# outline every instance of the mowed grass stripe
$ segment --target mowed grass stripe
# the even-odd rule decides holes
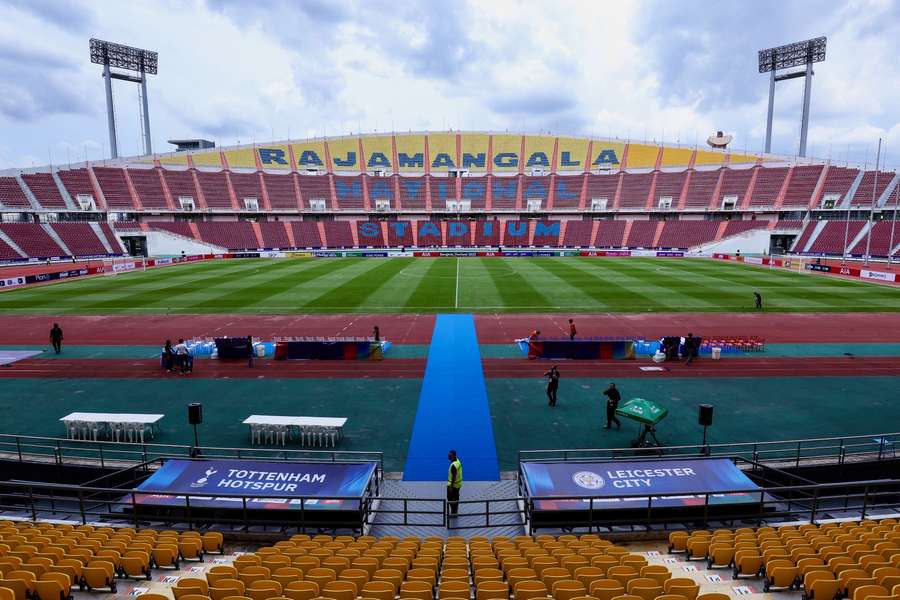
[[[574,273],[556,268],[560,264],[554,257],[544,261],[530,261],[521,264],[518,270],[531,281],[541,282],[536,286],[540,290],[553,290],[553,294],[564,297],[572,305],[589,306],[596,305],[598,309],[605,308],[606,304],[599,296],[593,295],[585,286],[591,287],[592,282],[582,275],[582,282],[577,281],[575,277],[579,272]]]
[[[454,307],[456,288],[456,261],[460,259],[450,258],[435,258],[431,259],[419,259],[427,267],[417,282],[412,280],[408,281],[413,290],[405,304],[406,309],[430,310],[441,309],[450,309]]]
[[[0,308],[18,304],[35,308],[46,305],[69,308],[78,303],[87,304],[97,296],[106,296],[123,295],[131,293],[140,286],[154,286],[162,282],[177,281],[181,278],[188,281],[207,271],[214,270],[229,270],[233,266],[223,263],[194,263],[143,271],[101,276],[75,281],[68,281],[30,288],[14,290],[0,294]]]
[[[468,295],[465,303],[460,299],[460,309],[477,309],[484,306],[492,306],[479,297],[487,282],[491,282],[501,301],[501,306],[508,306],[513,311],[549,308],[553,305],[532,283],[518,271],[515,265],[515,259],[493,258],[478,258],[485,277],[479,278],[477,284],[467,277],[463,277],[463,268],[460,272],[460,294],[462,299],[464,293],[471,289],[474,293]],[[471,271],[467,271],[467,275],[472,275]]]
[[[641,269],[638,262],[634,264],[623,264],[615,260],[585,258],[577,260],[573,263],[576,268],[584,269],[605,281],[611,281],[627,291],[621,298],[616,310],[632,311],[636,310],[645,311],[676,311],[688,306],[701,309],[714,306],[709,296],[703,296],[692,291],[677,287],[660,280],[657,273]],[[627,259],[640,261],[643,259]]]
[[[379,289],[384,286],[414,258],[400,258],[398,259],[361,259],[367,269],[342,283],[326,291],[312,300],[304,304],[303,308],[307,310],[325,310],[352,311],[357,308],[361,307],[366,300]]]
[[[208,312],[223,308],[227,310],[254,306],[267,311],[272,297],[293,290],[318,278],[329,275],[351,266],[351,262],[344,265],[296,261],[289,261],[278,267],[269,268],[248,277],[246,281],[250,285],[242,285],[225,294],[213,295],[203,302],[191,305],[191,309],[200,312]]]
[[[155,285],[145,289],[141,286],[131,294],[120,294],[108,300],[90,303],[93,311],[113,310],[141,306],[163,308],[167,310],[183,311],[189,303],[185,295],[192,293],[199,293],[205,296],[215,296],[218,288],[226,286],[232,282],[238,283],[246,279],[248,274],[259,268],[259,264],[249,259],[246,264],[234,265],[231,269],[210,273],[202,277],[188,278],[180,277],[173,282],[167,281],[165,285]]]
[[[547,262],[542,261],[534,263],[535,265],[570,285],[576,286],[585,295],[589,297],[601,307],[606,308],[617,306],[626,301],[640,304],[642,307],[657,308],[662,306],[651,297],[636,291],[634,287],[628,287],[618,284],[613,277],[592,273],[584,269],[578,268],[577,263],[561,260],[553,259]]]

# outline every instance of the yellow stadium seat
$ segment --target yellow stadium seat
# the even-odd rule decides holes
[[[396,590],[391,582],[384,581],[372,581],[364,584],[361,589],[361,596],[375,600],[394,600]]]
[[[542,598],[548,596],[548,591],[543,582],[534,580],[526,580],[520,581],[514,586],[513,592],[514,600],[529,600],[532,598]]]
[[[684,597],[688,600],[696,600],[700,589],[698,584],[693,579],[687,578],[671,578],[664,582],[663,589],[667,595],[679,595]]]
[[[68,600],[71,596],[71,592],[72,582],[66,574],[62,573],[46,573],[44,577],[34,582],[34,593],[39,600]]]
[[[574,598],[586,595],[587,591],[584,585],[580,582],[576,580],[567,580],[555,581],[550,591],[555,600],[571,600]]]
[[[255,581],[246,587],[245,591],[245,595],[253,600],[268,600],[282,595],[282,588],[281,584],[273,580],[262,580]]]
[[[209,587],[209,595],[212,600],[222,600],[229,596],[243,596],[245,589],[243,582],[237,579],[221,579]]]
[[[433,586],[423,581],[406,581],[401,584],[399,592],[399,596],[401,600],[433,600]]]
[[[112,593],[116,593],[115,570],[113,564],[107,561],[94,560],[88,563],[83,569],[82,574],[85,586],[90,590],[94,590],[100,588],[109,588]]]
[[[447,581],[440,584],[438,593],[439,599],[448,599],[469,600],[471,596],[471,590],[468,583],[460,581]]]
[[[319,587],[317,583],[309,581],[295,581],[287,585],[283,590],[284,596],[294,600],[313,600],[319,596]]]

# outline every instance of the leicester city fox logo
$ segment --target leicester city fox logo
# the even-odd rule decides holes
[[[218,471],[214,468],[210,468],[205,471],[205,475],[199,478],[194,482],[189,485],[193,488],[199,488],[203,487],[207,484],[209,477],[216,473]]]
[[[575,484],[583,489],[594,490],[602,488],[605,484],[605,483],[602,477],[596,473],[589,471],[580,471],[573,474],[572,479]]]

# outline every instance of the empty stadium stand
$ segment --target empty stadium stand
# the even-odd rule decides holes
[[[67,255],[40,224],[30,223],[0,223],[0,230],[5,234],[23,251],[30,257],[40,258],[57,257]]]
[[[296,211],[299,207],[294,178],[295,174],[276,174],[264,173],[263,176],[264,183],[272,210],[285,210]]]
[[[843,254],[845,246],[845,238],[847,244],[851,244],[866,223],[863,221],[850,221],[846,222],[836,221],[828,221],[810,246],[807,252],[818,254]]]
[[[440,222],[428,221],[418,221],[416,224],[416,233],[417,231],[416,242],[419,247],[438,247],[443,245],[443,236]]]
[[[31,174],[25,174],[21,177],[42,207],[50,209],[57,208],[65,208],[66,204],[51,173],[35,173]]]
[[[625,244],[627,246],[633,248],[650,248],[654,246],[653,242],[656,234],[657,228],[661,223],[657,221],[634,221]]]
[[[195,238],[188,222],[180,221],[176,221],[174,222],[149,222],[148,225],[153,229],[157,229],[162,230],[189,238]]]
[[[194,171],[190,170],[179,170],[163,169],[162,171],[168,188],[176,207],[176,210],[180,210],[179,198],[191,198],[194,202],[195,206],[199,206],[199,195],[195,184]]]
[[[277,221],[272,222],[259,222],[259,226],[263,242],[263,246],[267,248],[277,248],[284,249],[292,247],[286,228],[285,223]]]
[[[584,220],[575,220],[566,222],[565,232],[562,245],[566,247],[589,247],[591,244],[591,238],[593,227],[593,222]]]
[[[300,248],[320,248],[324,246],[318,225],[312,221],[292,221],[290,225],[292,229],[295,245]]]
[[[751,230],[768,228],[770,222],[765,220],[730,220],[727,225],[722,237],[728,237],[742,233]]]
[[[95,167],[93,170],[100,188],[103,194],[107,206],[111,209],[121,209],[131,212],[137,208],[133,201],[123,169],[108,167]]]
[[[719,176],[719,170],[711,171],[706,170],[702,171],[694,171],[691,175],[684,207],[704,208],[709,206],[718,182]]]
[[[0,205],[8,207],[30,207],[31,205],[27,197],[21,188],[18,181],[15,177],[0,177]]]
[[[231,249],[253,249],[258,248],[259,244],[250,222],[241,221],[237,222],[201,222],[197,223],[200,239],[209,243]]]
[[[337,248],[348,248],[354,246],[354,242],[350,222],[346,221],[324,221],[325,241],[325,246]]]
[[[791,176],[787,187],[782,205],[786,207],[796,206],[805,207],[810,204],[811,198],[817,184],[823,168],[821,165],[812,165],[808,166],[797,166],[793,167]]]
[[[197,181],[202,192],[206,205],[210,208],[233,209],[228,183],[224,171],[215,172],[203,171],[196,171]]]
[[[687,248],[715,240],[720,221],[683,220],[685,221],[666,221],[658,241],[654,246],[662,248]]]
[[[129,169],[128,173],[132,183],[139,197],[142,207],[151,209],[154,208],[165,209],[169,207],[163,188],[159,171],[155,169]]]
[[[750,203],[750,207],[774,206],[789,170],[788,168],[774,168],[758,167],[759,171],[753,193]]]
[[[410,247],[414,246],[413,230],[411,221],[396,221],[389,222],[387,227],[388,233],[388,245],[395,247]]]
[[[593,246],[604,248],[616,248],[624,246],[624,237],[626,226],[626,221],[600,220]]]
[[[73,255],[78,256],[106,255],[108,252],[89,223],[75,222],[63,223],[61,222],[50,225]]]
[[[624,208],[646,209],[648,196],[653,179],[653,173],[634,174],[626,173],[622,179],[622,189],[619,207]]]
[[[900,226],[893,225],[893,239],[892,236],[892,221],[883,220],[874,224],[871,231],[871,238],[869,250],[870,255],[876,257],[887,257],[890,250],[894,250],[890,255],[895,257],[898,253],[897,246],[900,245]],[[864,255],[866,251],[867,237],[863,236],[849,252],[855,255]]]

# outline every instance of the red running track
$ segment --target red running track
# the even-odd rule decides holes
[[[562,377],[608,378],[617,377],[649,377],[653,378],[692,377],[794,377],[825,376],[900,376],[900,361],[895,357],[871,357],[791,358],[777,357],[773,358],[734,358],[715,361],[707,358],[700,358],[690,365],[679,362],[656,364],[648,360],[582,361],[562,361],[558,362]],[[551,361],[519,359],[483,359],[484,375],[489,378],[541,378]],[[661,367],[662,371],[642,371],[641,367]]]
[[[142,378],[167,379],[184,377],[205,379],[354,378],[420,379],[424,377],[425,359],[393,359],[382,361],[288,361],[256,360],[252,369],[243,361],[195,360],[195,372],[186,376],[165,372],[160,366],[159,360],[151,359],[140,360],[60,359],[39,359],[35,358],[20,361],[0,370],[0,378],[99,378],[138,379]]]
[[[266,340],[279,336],[338,336],[361,337],[370,336],[374,325],[379,325],[382,338],[398,344],[426,344],[430,342],[435,318],[433,314],[376,315],[360,314],[306,315],[231,315],[43,316],[0,316],[0,344],[9,345],[21,344],[28,345],[46,344],[53,322],[57,321],[63,329],[66,343],[76,345],[162,345],[166,339],[235,336],[252,336]]]
[[[736,358],[720,360],[700,359],[688,366],[680,362],[657,365],[647,360],[621,361],[561,361],[560,366],[563,377],[607,378],[640,377],[658,378],[685,377],[743,377],[900,376],[900,361],[895,357],[877,357],[779,358]],[[196,360],[196,370],[190,377],[208,379],[234,379],[357,378],[420,379],[424,377],[426,358],[412,359],[390,359],[383,361],[285,361],[257,360],[251,370],[244,362],[222,362],[214,360]],[[163,372],[157,360],[34,359],[20,361],[0,371],[0,378],[178,378],[180,375]],[[550,363],[546,361],[519,359],[483,359],[484,375],[489,378],[541,378]],[[661,371],[643,371],[641,367],[657,367]]]
[[[862,342],[900,342],[900,313],[782,313],[749,312],[745,313],[676,313],[572,315],[580,336],[601,336],[618,337],[647,336],[653,339],[666,335],[685,335],[690,332],[700,336],[758,336],[771,343]],[[542,336],[551,337],[568,336],[568,314],[496,314],[475,316],[476,328],[480,343],[508,343],[515,339],[526,337],[535,329],[540,329]]]

